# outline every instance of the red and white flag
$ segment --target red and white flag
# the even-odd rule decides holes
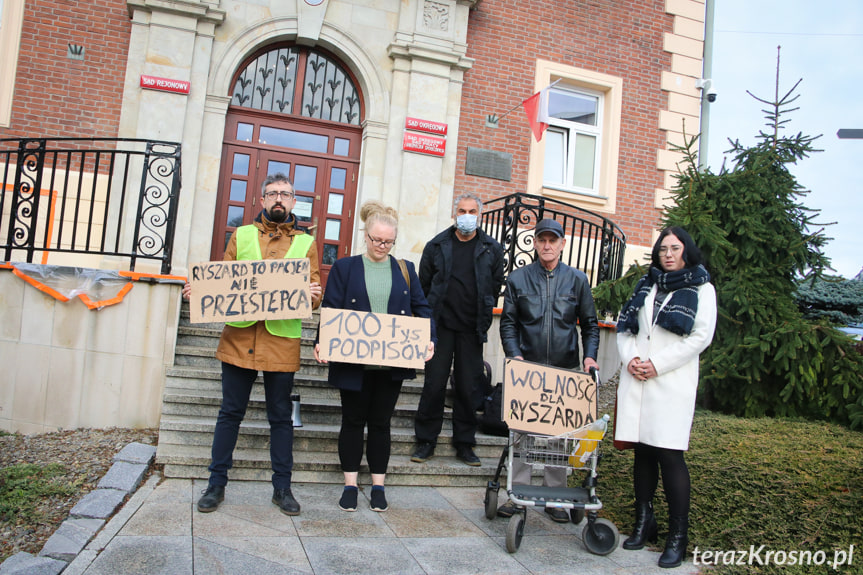
[[[530,97],[522,102],[522,104],[526,113],[532,132],[537,141],[540,141],[544,132],[548,127],[549,114],[548,113],[548,98],[550,88],[560,81],[559,79]]]

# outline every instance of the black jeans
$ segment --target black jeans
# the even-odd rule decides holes
[[[477,423],[476,411],[481,395],[480,383],[483,371],[483,345],[475,333],[459,332],[448,329],[443,326],[437,326],[438,340],[433,358],[425,365],[425,381],[415,420],[415,433],[418,442],[427,442],[435,445],[442,428],[447,384],[452,366],[454,371],[453,444],[458,445],[474,446]]]
[[[402,385],[402,380],[393,380],[389,369],[372,370],[366,369],[364,373],[361,391],[340,390],[342,409],[342,417],[338,443],[339,455],[342,471],[347,472],[358,472],[362,461],[364,442],[364,431],[367,425],[367,461],[372,474],[386,474],[391,448],[390,422]]]
[[[232,456],[238,437],[239,427],[244,418],[253,384],[258,374],[257,370],[241,368],[222,362],[222,400],[213,438],[209,485],[223,486],[227,484],[227,474],[233,463]],[[290,488],[293,460],[292,452],[293,436],[292,409],[291,397],[294,379],[294,372],[263,372],[267,415],[270,426],[270,454],[273,473],[271,481],[275,489]]]

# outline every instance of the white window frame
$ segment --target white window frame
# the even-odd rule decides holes
[[[596,98],[596,123],[592,125],[554,118],[549,118],[549,127],[546,133],[554,132],[563,134],[565,151],[563,162],[563,182],[545,181],[545,170],[543,170],[543,187],[601,197],[599,190],[601,160],[602,152],[602,124],[604,104],[604,95],[600,92],[558,84],[549,92],[567,93]],[[592,183],[590,187],[577,186],[573,181],[573,169],[578,151],[575,137],[580,134],[594,137],[595,144],[592,171]],[[544,169],[547,162],[550,151],[546,148],[546,154],[544,158]]]
[[[10,127],[12,104],[20,45],[20,38],[24,12],[24,0],[1,0],[0,5],[0,127]]]
[[[537,58],[536,65],[534,93],[556,81],[561,80],[553,89],[558,88],[601,97],[600,110],[596,128],[599,134],[596,150],[596,162],[594,174],[594,184],[590,190],[573,186],[563,186],[544,183],[546,136],[538,143],[531,134],[529,160],[527,193],[550,197],[588,209],[611,213],[616,212],[617,171],[618,171],[623,82],[622,78]],[[549,129],[555,129],[557,122],[551,121]]]

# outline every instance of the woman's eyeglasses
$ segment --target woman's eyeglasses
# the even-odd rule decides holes
[[[673,254],[679,253],[684,247],[679,245],[675,245],[670,247],[664,246],[660,247],[658,251],[659,255],[664,255],[670,252]]]
[[[287,200],[294,198],[295,195],[294,192],[286,191],[272,191],[264,193],[264,197],[270,200],[274,200],[279,197]]]
[[[393,246],[396,242],[396,240],[384,240],[378,239],[373,237],[367,233],[367,237],[370,242],[374,245],[378,247],[382,247],[389,248]]]

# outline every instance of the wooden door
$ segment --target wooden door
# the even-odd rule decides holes
[[[269,174],[280,172],[288,176],[294,184],[297,200],[293,211],[299,226],[315,237],[321,266],[322,283],[325,284],[328,271],[336,259],[350,254],[353,223],[355,211],[359,150],[361,131],[355,128],[335,126],[331,123],[283,119],[264,114],[244,111],[229,114],[227,119],[211,255],[212,260],[221,259],[230,236],[238,226],[251,223],[260,211],[261,185]]]

